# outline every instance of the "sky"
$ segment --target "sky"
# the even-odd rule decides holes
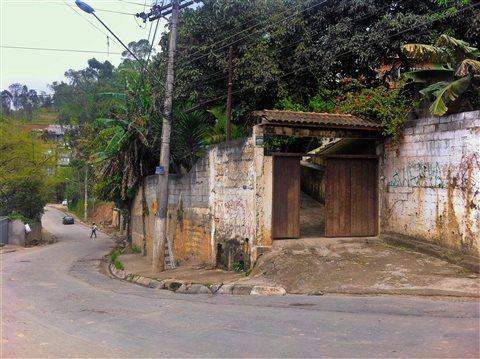
[[[49,92],[48,84],[63,80],[65,71],[69,69],[79,69],[87,67],[87,60],[94,57],[100,61],[108,60],[117,66],[122,56],[114,53],[120,53],[124,50],[110,39],[110,47],[107,46],[107,32],[96,19],[77,8],[73,0],[0,0],[0,70],[1,90],[5,89],[12,83],[18,82],[36,90]],[[148,37],[150,23],[144,24],[139,18],[137,23],[134,16],[100,11],[100,9],[130,13],[136,13],[144,10],[144,1],[147,5],[146,12],[153,0],[83,0],[96,9],[96,13],[116,34],[125,44]],[[2,46],[11,46],[99,51],[111,53],[84,53],[11,49]],[[164,21],[160,23],[157,35],[157,44],[161,33],[166,30]],[[124,2],[130,1],[136,4]],[[75,9],[70,8],[67,3]]]

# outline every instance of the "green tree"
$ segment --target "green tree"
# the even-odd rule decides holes
[[[48,148],[42,141],[26,133],[14,122],[4,119],[0,121],[0,215],[11,216],[19,216],[29,220],[35,221],[40,219],[46,199],[46,181],[49,177],[51,171],[56,165],[54,156],[48,153]]]
[[[32,221],[36,222],[40,221],[43,210],[46,203],[46,198],[44,192],[44,184],[41,179],[33,177],[25,177],[18,179],[9,179],[1,183],[0,192],[1,190],[0,201],[0,216],[8,216],[14,218],[19,218],[26,221]]]
[[[8,90],[3,90],[0,95],[1,97],[1,114],[4,115],[8,115],[11,113],[11,109],[13,96]]]
[[[479,8],[470,8],[462,12],[461,16],[445,17],[471,5],[469,0],[448,1],[430,0],[421,1],[373,0],[341,0],[336,2],[280,0],[256,1],[206,0],[202,6],[182,12],[179,37],[178,60],[176,76],[176,99],[180,102],[191,102],[205,109],[225,103],[227,59],[228,46],[233,44],[235,52],[234,91],[234,105],[237,110],[246,113],[253,109],[272,108],[282,99],[290,98],[292,102],[304,102],[315,94],[320,87],[334,91],[340,80],[352,78],[361,79],[369,88],[381,84],[377,70],[384,64],[394,62],[398,57],[404,58],[399,46],[407,42],[427,42],[444,32],[468,40],[476,47],[480,38],[477,24],[479,16]],[[167,44],[167,33],[161,40],[163,51],[156,56],[152,69],[163,77]]]

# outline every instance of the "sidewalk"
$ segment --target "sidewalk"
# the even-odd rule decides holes
[[[155,273],[153,271],[151,262],[139,254],[122,254],[118,258],[128,271],[144,277],[154,278],[160,281],[173,278],[180,281],[204,284],[219,283],[232,283],[242,278],[246,278],[243,274],[235,272],[230,272],[217,269],[206,269],[197,265],[185,265],[177,268]]]
[[[198,294],[198,293],[282,295],[286,293],[295,294],[320,295],[330,293],[343,294],[436,296],[480,298],[480,281],[478,275],[461,267],[427,255],[389,245],[378,239],[340,239],[311,238],[307,239],[276,241],[271,251],[261,257],[249,276],[244,273],[229,272],[217,269],[208,269],[195,265],[185,265],[175,269],[154,273],[150,262],[139,254],[125,254],[118,257],[125,269],[119,270],[111,265],[110,269],[113,275],[142,285],[167,289],[182,293]]]
[[[480,297],[480,286],[479,275],[467,269],[434,257],[422,253],[388,244],[379,239],[344,238],[340,239],[322,238],[307,238],[309,239],[276,241],[271,251],[260,258],[250,277],[262,277],[284,287],[288,293],[303,294],[313,294],[319,291],[326,293],[365,294],[390,294],[436,296]]]

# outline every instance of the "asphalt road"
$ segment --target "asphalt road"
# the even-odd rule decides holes
[[[2,278],[2,357],[315,357],[479,357],[479,302],[450,301],[401,297],[292,296],[278,297],[193,296],[146,288],[110,278],[99,271],[100,258],[113,246],[112,242],[105,234],[93,241],[88,238],[88,229],[82,225],[66,226],[61,225],[62,212],[49,208],[44,216],[44,226],[61,240],[55,244],[1,255]]]

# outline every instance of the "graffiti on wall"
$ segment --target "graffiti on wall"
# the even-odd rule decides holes
[[[416,187],[439,188],[445,188],[447,180],[445,174],[447,169],[444,166],[437,162],[412,162],[394,170],[391,178],[388,182],[388,186],[395,187]]]
[[[463,154],[460,162],[457,166],[447,163],[441,164],[438,162],[410,162],[403,166],[395,169],[387,185],[393,187],[413,187],[436,188],[444,188],[451,186],[464,190],[468,188],[477,188],[480,186],[478,172],[480,168],[480,162],[477,153]]]

